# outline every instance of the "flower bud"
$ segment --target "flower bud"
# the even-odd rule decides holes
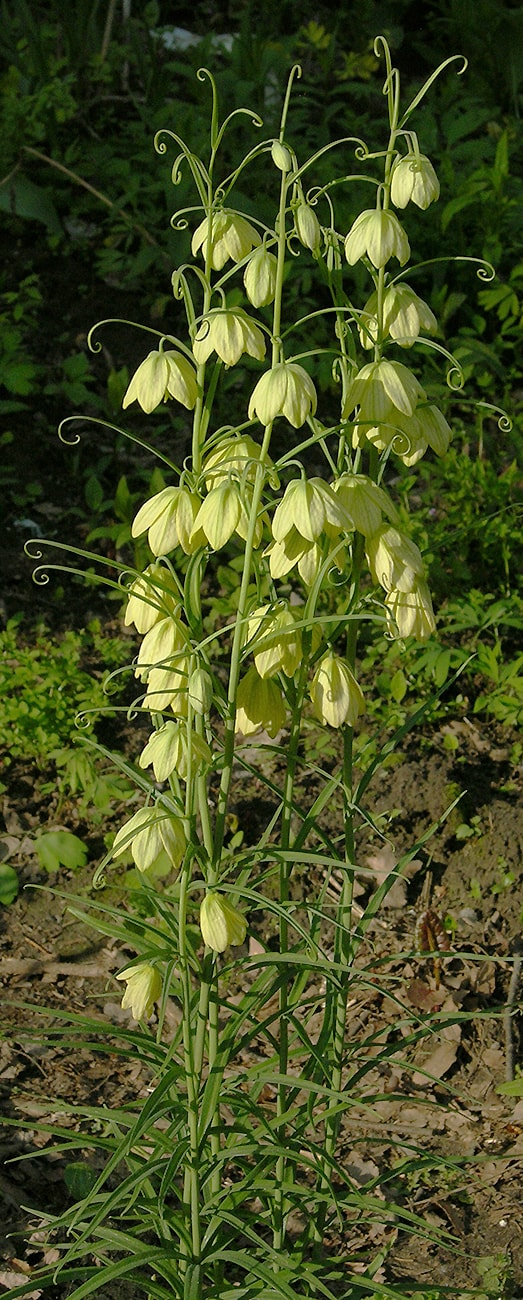
[[[407,236],[395,214],[387,210],[371,209],[361,213],[353,224],[345,239],[345,255],[349,265],[353,265],[364,256],[367,256],[376,269],[383,267],[393,255],[403,265],[407,262],[410,255],[410,246]]]
[[[301,202],[294,210],[294,221],[296,232],[301,243],[313,253],[317,253],[321,245],[321,227],[315,212],[311,206],[305,202]]]
[[[310,692],[315,714],[321,722],[337,728],[347,723],[353,726],[364,707],[364,699],[363,694],[349,666],[340,658],[329,652],[322,658],[311,683]]]
[[[205,669],[201,667],[197,667],[192,673],[189,679],[188,686],[188,699],[194,713],[202,716],[209,711],[213,697],[213,683],[210,673]]]
[[[125,980],[127,984],[121,1003],[122,1009],[131,1008],[133,1019],[138,1020],[148,1020],[152,1013],[154,1003],[159,1000],[162,990],[162,980],[158,971],[147,963],[143,962],[127,968],[116,975],[116,980]]]
[[[440,191],[439,181],[430,160],[424,155],[411,152],[394,162],[391,183],[391,199],[395,207],[402,209],[411,201],[422,210],[426,210],[430,203],[438,199]]]
[[[221,953],[229,946],[240,946],[244,941],[247,929],[247,921],[244,915],[237,909],[224,897],[215,890],[205,895],[200,908],[200,929],[206,946],[217,952]]]
[[[291,170],[293,164],[292,157],[289,149],[279,141],[275,140],[272,145],[271,152],[272,159],[276,167],[281,171],[285,173]]]
[[[277,258],[265,248],[262,244],[259,248],[255,249],[246,267],[243,278],[246,293],[249,300],[255,308],[263,307],[271,303],[274,299],[276,288]]]

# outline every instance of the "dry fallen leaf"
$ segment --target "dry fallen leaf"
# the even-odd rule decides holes
[[[423,1064],[423,1068],[412,1075],[412,1083],[416,1086],[430,1087],[433,1081],[441,1080],[455,1062],[461,1039],[461,1028],[459,1024],[452,1024],[445,1027],[437,1036],[439,1044]]]

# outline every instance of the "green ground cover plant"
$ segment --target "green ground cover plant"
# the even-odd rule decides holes
[[[413,665],[418,642],[429,655],[436,626],[425,558],[413,535],[424,531],[430,553],[430,522],[416,522],[416,501],[407,475],[425,456],[446,462],[452,430],[437,398],[446,377],[450,397],[462,402],[463,369],[444,344],[433,309],[418,293],[409,229],[411,212],[421,219],[439,196],[439,179],[417,136],[417,111],[440,75],[465,71],[460,55],[447,59],[406,104],[386,39],[378,37],[372,55],[381,62],[388,122],[367,141],[352,132],[302,158],[292,133],[292,95],[302,70],[295,64],[288,79],[278,130],[267,137],[257,111],[237,106],[223,120],[215,79],[205,68],[197,76],[210,101],[210,131],[205,155],[169,127],[155,137],[159,154],[169,157],[172,182],[194,191],[172,218],[176,230],[190,233],[190,256],[171,275],[176,318],[186,315],[184,332],[137,323],[146,351],[123,394],[124,410],[136,403],[149,420],[144,448],[154,454],[154,413],[171,403],[182,405],[191,434],[158,454],[163,481],[133,517],[131,535],[149,546],[144,568],[77,549],[92,574],[125,597],[125,620],[142,640],[131,670],[138,684],[129,714],[151,729],[134,763],[115,755],[118,768],[133,785],[126,818],[95,874],[100,887],[117,864],[133,861],[137,874],[121,908],[98,898],[69,900],[71,912],[137,955],[116,974],[135,1025],[115,1027],[110,1045],[90,1015],[53,1014],[53,1030],[68,1044],[138,1056],[151,1066],[151,1088],[145,1103],[81,1108],[82,1132],[50,1124],[61,1149],[81,1157],[69,1165],[70,1206],[60,1215],[43,1217],[59,1259],[29,1285],[67,1285],[70,1300],[82,1300],[121,1279],[153,1300],[348,1298],[418,1296],[382,1280],[386,1248],[373,1249],[371,1227],[384,1221],[412,1234],[450,1240],[393,1196],[397,1179],[419,1176],[422,1147],[396,1148],[390,1170],[358,1187],[338,1154],[342,1117],[353,1106],[373,1107],[383,1095],[367,1082],[372,1067],[399,1049],[351,1034],[349,1000],[372,982],[396,1002],[403,1066],[418,1043],[470,1014],[454,1008],[422,1014],[398,996],[384,960],[376,971],[366,947],[387,894],[438,827],[410,847],[361,908],[354,906],[361,830],[383,834],[372,810],[372,780],[383,762],[434,703],[421,695],[385,742],[358,740],[360,720],[372,712],[376,664],[368,645],[398,646]],[[233,791],[238,772],[254,775],[265,797],[251,834],[234,816]],[[339,737],[339,762],[311,761],[310,736]],[[230,163],[236,124],[249,119],[253,138],[246,154]],[[343,1244],[347,1223],[369,1229],[363,1253]],[[316,294],[302,301],[291,287],[304,262]],[[338,193],[357,194],[349,223],[338,218]],[[449,1178],[461,1167],[452,1157],[430,1156],[431,1165]],[[309,869],[310,889],[298,905],[292,884],[301,869]],[[494,272],[485,261],[459,257],[488,284]],[[506,416],[482,398],[482,409],[507,432]],[[450,659],[433,675],[440,691],[454,667]],[[168,999],[177,1006],[176,1028],[166,1031]],[[500,1289],[500,1268],[485,1272],[485,1284]],[[75,417],[66,418],[61,435],[74,437]],[[99,345],[102,322],[89,335],[94,351]],[[509,619],[499,599],[495,628]],[[272,190],[275,204],[269,221],[265,195]],[[266,176],[258,212],[258,176]],[[396,670],[393,696],[403,699]]]

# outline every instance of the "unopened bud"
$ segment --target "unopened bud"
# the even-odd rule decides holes
[[[292,166],[292,157],[289,149],[280,142],[275,140],[271,149],[271,156],[276,167],[280,170],[285,173],[291,170]]]

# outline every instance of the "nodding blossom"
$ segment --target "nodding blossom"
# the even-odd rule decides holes
[[[205,895],[200,908],[200,928],[205,944],[216,952],[222,953],[229,946],[238,946],[243,943],[247,929],[247,921],[244,915],[228,901],[226,897],[215,891],[210,891]]]

